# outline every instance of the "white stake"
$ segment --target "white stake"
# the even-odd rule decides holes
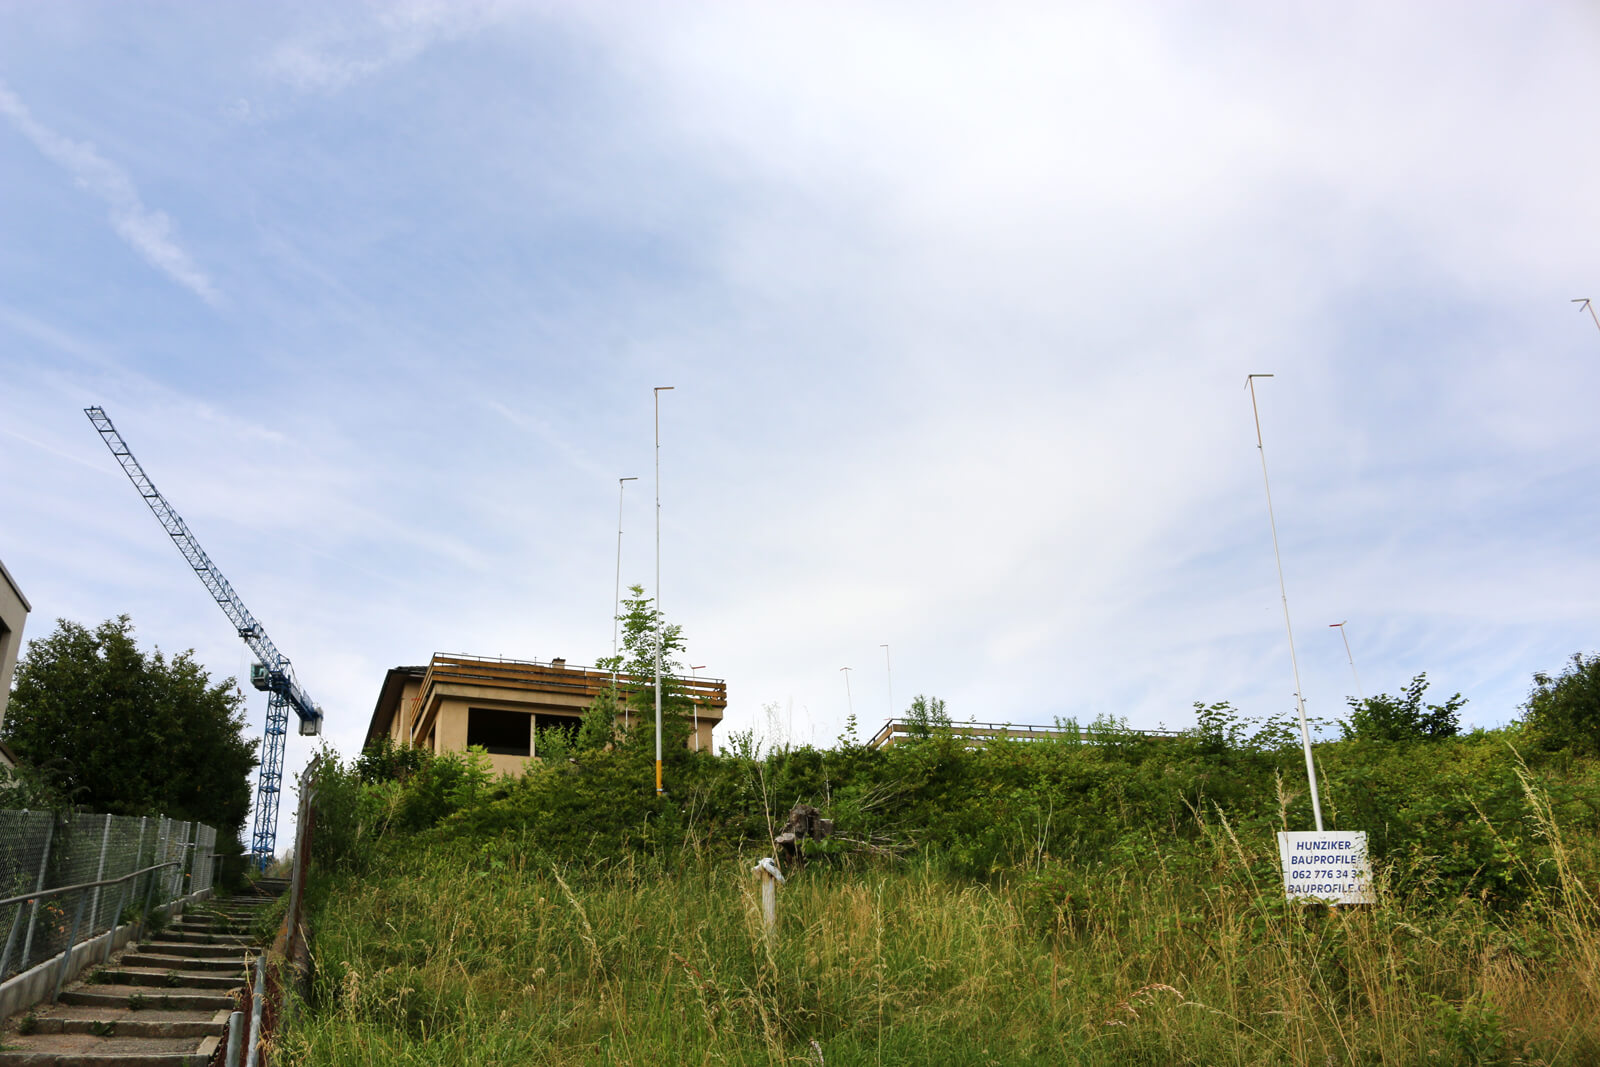
[[[1247,378],[1247,387],[1250,391],[1260,454],[1276,563],[1295,685],[1295,692],[1316,830],[1321,833],[1324,829],[1313,756],[1293,639],[1290,617],[1271,496],[1253,381],[1259,377],[1272,377],[1272,374],[1249,374]]]
[[[775,860],[770,857],[762,859],[753,869],[753,873],[757,874],[761,881],[761,896],[765,933],[769,938],[774,935],[776,927],[776,886],[784,884],[785,879]]]

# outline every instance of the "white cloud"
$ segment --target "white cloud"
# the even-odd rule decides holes
[[[164,212],[147,208],[127,172],[102,156],[92,143],[73,141],[38,122],[15,92],[0,82],[0,111],[44,156],[68,172],[79,187],[107,204],[112,229],[150,264],[210,304],[217,304],[221,297],[210,279],[175,239],[172,222]]]

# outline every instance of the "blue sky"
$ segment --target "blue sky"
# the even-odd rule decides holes
[[[1591,4],[1105,5],[407,3],[220,6],[59,3],[0,5],[0,555],[34,604],[28,635],[128,612],[146,642],[194,650],[216,675],[244,675],[247,655],[80,413],[99,403],[328,712],[328,739],[348,755],[358,748],[385,669],[447,651],[588,662],[609,652],[618,478],[627,475],[623,581],[651,584],[652,388],[661,384],[663,603],[689,638],[688,660],[729,681],[729,724],[826,742],[853,707],[868,729],[889,714],[883,643],[891,645],[895,704],[937,693],[958,718],[1031,722],[1114,713],[1140,725],[1190,725],[1192,701],[1230,700],[1252,717],[1292,710],[1290,671],[1245,374],[1272,372],[1258,393],[1303,680],[1312,715],[1337,716],[1355,686],[1333,623],[1344,619],[1366,691],[1397,691],[1416,671],[1467,697],[1471,724],[1514,718],[1532,675],[1599,646],[1600,331],[1570,300],[1600,294],[1599,16]],[[312,750],[292,737],[290,770]]]

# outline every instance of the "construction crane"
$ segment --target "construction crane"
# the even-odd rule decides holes
[[[289,709],[299,716],[299,734],[313,736],[320,733],[323,714],[296,680],[290,661],[282,655],[189,530],[183,519],[158,491],[122,439],[103,409],[97,406],[84,409],[108,448],[184,557],[259,661],[250,665],[251,685],[269,694],[264,743],[259,768],[251,852],[263,870],[274,857],[282,773],[282,765]]]

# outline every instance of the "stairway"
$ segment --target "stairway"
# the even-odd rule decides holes
[[[90,968],[62,992],[57,1004],[44,1004],[13,1017],[0,1038],[0,1067],[204,1067],[226,1036],[227,1021],[235,1006],[233,991],[247,984],[250,958],[261,951],[247,932],[266,902],[287,890],[285,879],[262,879],[246,892],[225,900],[193,904],[170,926],[128,946],[104,968]]]

